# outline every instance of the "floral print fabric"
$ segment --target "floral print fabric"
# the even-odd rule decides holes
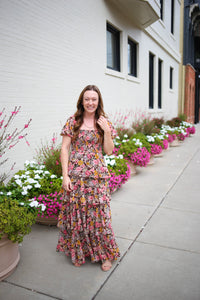
[[[69,166],[68,175],[71,176],[85,177],[102,178],[109,178],[110,176],[103,157],[102,150],[102,145],[98,142],[99,134],[97,130],[80,130],[79,134],[78,139],[71,144],[71,151],[69,159]],[[67,121],[65,125],[62,130],[61,135],[67,135],[71,137],[73,136],[73,129],[75,122],[74,117],[70,117]],[[112,138],[116,137],[116,133],[110,121],[108,121],[111,129]]]
[[[73,187],[72,193],[64,192],[64,198],[58,222],[58,226],[60,230],[57,247],[57,251],[64,252],[66,255],[71,256],[72,262],[81,264],[85,263],[85,257],[90,256],[92,262],[111,260],[115,260],[120,256],[119,249],[116,243],[111,223],[110,199],[111,199],[108,180],[110,176],[104,161],[102,151],[102,147],[98,141],[98,131],[94,130],[81,130],[76,141],[72,142],[69,164],[69,174]],[[62,131],[62,135],[66,134],[73,137],[73,130],[74,120],[72,116],[68,120]],[[113,138],[115,133],[111,123],[109,122],[111,129]]]

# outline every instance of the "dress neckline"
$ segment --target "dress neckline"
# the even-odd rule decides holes
[[[99,131],[96,129],[80,129],[80,131]]]

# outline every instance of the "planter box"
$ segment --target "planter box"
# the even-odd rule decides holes
[[[20,256],[18,247],[18,243],[14,243],[7,238],[7,235],[5,235],[1,238],[0,243],[0,281],[1,281],[11,275],[15,269],[20,259]]]
[[[54,217],[50,217],[46,218],[46,217],[37,216],[36,221],[37,224],[43,225],[47,225],[56,226],[58,221],[58,215],[56,220],[56,216]]]
[[[178,139],[173,140],[170,144],[169,142],[171,148],[172,147],[180,146],[180,141],[179,143]]]

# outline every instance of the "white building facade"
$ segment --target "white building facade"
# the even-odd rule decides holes
[[[18,117],[17,126],[22,127],[28,118],[33,118],[29,131],[28,139],[31,145],[29,149],[25,144],[21,143],[10,153],[10,157],[17,162],[17,167],[22,167],[25,160],[33,157],[35,148],[39,145],[41,139],[50,139],[54,132],[59,133],[62,126],[66,119],[75,112],[77,99],[82,89],[89,84],[95,84],[101,89],[106,113],[114,114],[116,110],[134,110],[138,109],[149,112],[153,115],[168,118],[177,116],[178,110],[178,76],[181,59],[179,50],[180,20],[180,0],[152,0],[148,1],[138,0],[61,0],[57,1],[49,0],[0,0],[0,48],[1,66],[0,71],[1,101],[1,108],[5,107],[8,112],[12,110],[15,105],[22,105],[22,110]]]

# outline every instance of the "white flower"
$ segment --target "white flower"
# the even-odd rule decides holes
[[[24,205],[24,202],[20,202],[20,205]]]
[[[157,135],[157,136],[160,140],[164,140],[164,135]]]
[[[63,176],[61,176],[60,179],[63,179]]]
[[[57,178],[57,176],[53,174],[49,177],[51,178],[54,179],[52,178]]]
[[[14,174],[14,177],[15,179],[19,179],[20,176],[16,174],[15,176]]]
[[[128,138],[128,135],[126,134],[123,135],[125,136],[123,137]]]
[[[12,193],[11,192],[7,192],[7,194],[9,197]]]
[[[31,163],[27,160],[25,162],[26,167],[27,166]]]
[[[41,178],[37,173],[34,178],[36,179],[40,179]]]
[[[32,189],[32,186],[31,185],[27,185],[26,187],[27,191],[28,189]]]
[[[34,186],[36,187],[34,188],[40,188],[42,186],[38,183],[37,182]]]
[[[44,211],[46,210],[46,206],[43,204],[38,205],[42,207],[41,210]]]
[[[121,153],[119,156],[118,154],[118,158],[123,159],[123,155]]]
[[[44,174],[50,174],[50,172],[48,171],[44,171]]]
[[[116,163],[114,159],[113,159],[108,163],[112,166],[114,166]]]
[[[37,183],[37,181],[32,178],[29,178],[25,181],[31,184],[33,183]]]
[[[28,175],[30,174],[30,171],[26,171],[25,174]]]
[[[15,182],[21,187],[22,187],[22,181],[19,179],[18,178]]]
[[[43,172],[43,170],[34,170],[34,173],[37,174],[42,174]]]
[[[2,195],[5,193],[1,192],[0,193]]]
[[[27,195],[29,193],[25,190],[20,193],[23,195]]]
[[[153,136],[147,135],[146,137],[148,142],[154,142],[155,140]]]
[[[42,165],[38,168],[41,170],[45,168],[45,167],[46,166]]]
[[[38,203],[39,205],[38,201],[34,200],[29,204],[31,207],[38,207]]]

